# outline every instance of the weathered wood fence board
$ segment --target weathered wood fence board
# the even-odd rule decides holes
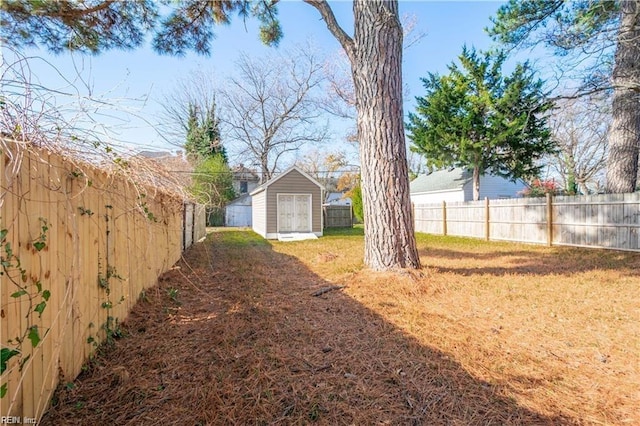
[[[340,227],[353,227],[353,213],[352,206],[332,205],[323,205],[324,225],[325,228]]]
[[[630,194],[607,194],[587,196],[572,196],[494,200],[460,203],[448,203],[413,206],[416,232],[462,236],[508,241],[555,245],[619,249],[619,250],[640,251],[640,192]]]
[[[1,195],[0,200],[0,228],[7,231],[0,248],[3,260],[9,261],[0,280],[0,346],[7,349],[18,348],[21,354],[10,359],[0,381],[7,393],[0,401],[0,415],[38,420],[46,409],[50,398],[59,380],[72,380],[99,343],[112,333],[126,316],[143,290],[155,284],[159,275],[170,267],[180,258],[183,246],[185,206],[181,198],[137,185],[122,177],[39,150],[23,148],[23,156],[6,149],[0,156]],[[204,222],[204,210],[190,206],[191,224]],[[202,237],[206,230],[200,224],[190,232],[191,240]],[[40,341],[35,345],[31,344],[30,332],[36,332]],[[33,308],[45,301],[46,307],[39,314]],[[13,251],[15,258],[9,259],[8,249]],[[17,345],[16,336],[23,341]],[[23,278],[19,268],[25,271]]]

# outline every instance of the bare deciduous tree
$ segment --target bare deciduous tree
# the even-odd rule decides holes
[[[319,106],[318,94],[321,89],[324,78],[322,71],[323,63],[310,48],[299,48],[287,55],[274,55],[264,58],[253,58],[242,54],[236,65],[236,73],[219,92],[222,126],[230,151],[239,154],[247,162],[252,162],[260,166],[262,183],[271,178],[283,156],[296,151],[306,143],[321,143],[327,138],[327,131],[325,127],[318,124],[322,112]]]
[[[557,144],[559,151],[548,159],[548,164],[560,177],[566,192],[573,193],[580,192],[585,194],[602,189],[606,166],[607,136],[611,120],[610,106],[607,100],[593,98],[564,99],[557,102],[557,108],[549,119],[552,135]]]
[[[296,165],[324,186],[326,191],[335,191],[337,186],[337,182],[342,170],[348,166],[348,161],[344,152],[322,152],[314,148],[306,154],[300,159],[296,161]]]

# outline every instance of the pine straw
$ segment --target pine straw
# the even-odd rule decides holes
[[[61,385],[42,424],[161,424],[165,425],[202,424],[449,424],[454,425],[639,424],[638,269],[640,257],[634,254],[484,243],[471,240],[419,237],[425,269],[417,273],[375,274],[362,269],[362,237],[345,235],[292,243],[268,243],[247,232],[226,230],[212,233],[207,241],[192,248],[177,268],[165,274],[138,304],[124,325],[125,336],[104,349],[72,385]],[[315,297],[311,293],[334,284],[347,286]]]

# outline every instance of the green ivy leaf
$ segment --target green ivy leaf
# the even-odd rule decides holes
[[[34,308],[34,311],[39,313],[39,317],[40,319],[43,312],[46,307],[46,302],[44,301],[40,303]]]
[[[48,290],[44,290],[42,293],[42,298],[46,301],[48,301],[51,295],[50,291]]]
[[[11,294],[12,299],[13,298],[17,298],[19,297],[27,294],[27,291],[23,289],[18,291]]]
[[[27,338],[31,341],[32,347],[36,347],[40,341],[41,340],[39,334],[38,330],[38,326],[33,326],[30,328]]]
[[[0,241],[4,241],[5,240],[8,233],[8,231],[7,229],[4,229],[0,230]]]
[[[34,242],[33,246],[34,246],[37,251],[41,251],[45,248],[46,244],[45,242],[39,241],[38,242]]]
[[[1,386],[0,387],[0,398],[2,398],[6,395],[7,391],[7,385],[6,383]]]
[[[42,290],[42,283],[40,281],[36,281],[35,283],[37,290],[37,291],[39,294]]]
[[[10,348],[2,348],[0,351],[0,374],[4,373],[4,372],[7,368],[7,364],[9,360],[10,359],[15,356],[19,355],[20,352],[16,350],[8,349]]]

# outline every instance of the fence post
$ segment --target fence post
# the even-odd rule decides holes
[[[186,208],[187,203],[183,201],[183,210],[182,214],[183,218],[182,223],[182,251],[183,253],[186,249],[186,225],[187,223],[186,219],[187,215]]]
[[[550,193],[546,193],[546,204],[547,226],[547,246],[552,246],[553,238],[553,227],[552,216],[553,212],[552,201],[552,196]]]
[[[490,218],[489,205],[489,201],[488,197],[485,197],[485,240],[488,241],[490,240]]]
[[[443,200],[442,204],[443,224],[442,223],[443,229],[443,235],[446,236],[447,234],[447,216],[446,201]]]

